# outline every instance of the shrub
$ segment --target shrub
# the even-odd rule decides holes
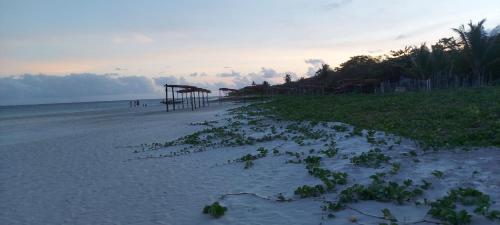
[[[302,198],[314,197],[318,197],[324,193],[325,193],[325,191],[322,185],[317,185],[312,187],[307,185],[303,185],[305,186],[299,187],[297,188],[294,193]]]
[[[490,211],[490,207],[492,203],[489,196],[477,190],[470,188],[460,188],[451,190],[448,195],[431,203],[431,208],[428,213],[433,216],[433,217],[454,225],[460,225],[469,224],[471,221],[471,216],[466,210],[456,211],[456,204],[459,203],[466,206],[475,206],[474,213],[485,216],[487,218],[492,219],[500,219],[500,211],[494,210]]]
[[[376,148],[371,150],[370,151],[361,153],[361,155],[352,157],[351,162],[355,164],[355,165],[368,167],[377,168],[383,163],[388,163],[391,158],[381,153],[381,149]]]
[[[203,209],[203,213],[206,214],[207,214],[215,218],[219,218],[224,215],[227,210],[227,208],[223,206],[220,205],[219,202],[214,202],[214,203],[210,205],[206,205]]]

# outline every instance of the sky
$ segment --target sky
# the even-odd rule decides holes
[[[265,80],[275,83],[282,82],[284,73],[292,73],[294,78],[311,76],[323,62],[335,66],[355,55],[380,55],[405,46],[423,43],[433,43],[442,37],[453,36],[451,29],[467,22],[487,18],[486,27],[490,29],[500,24],[500,0],[263,0],[242,1],[234,0],[146,0],[142,1],[128,0],[43,0],[0,0],[0,96],[9,96],[8,100],[0,100],[0,104],[15,104],[68,101],[68,94],[98,100],[138,96],[162,97],[161,90],[157,86],[163,81],[191,84],[212,88],[221,86],[240,87]],[[82,83],[79,93],[67,93],[72,89],[50,90],[50,94],[44,93],[45,89],[58,89],[56,85]],[[143,84],[138,90],[113,92],[97,89],[113,85],[126,87]],[[43,100],[32,99],[39,95]]]

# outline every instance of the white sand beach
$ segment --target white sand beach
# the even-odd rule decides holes
[[[166,113],[161,106],[136,109],[131,108],[2,119],[0,125],[0,223],[12,225],[29,224],[75,224],[163,224],[174,225],[207,224],[378,224],[385,221],[359,213],[382,216],[381,209],[388,208],[401,223],[425,220],[438,221],[426,214],[430,207],[409,202],[401,205],[389,202],[362,201],[350,204],[350,208],[334,213],[336,218],[327,218],[329,213],[320,209],[324,202],[335,198],[338,192],[332,192],[316,198],[300,198],[293,193],[299,186],[321,184],[321,180],[309,175],[304,163],[290,163],[289,161],[309,155],[323,155],[318,151],[333,139],[340,152],[333,158],[322,157],[321,167],[348,173],[347,184],[338,186],[339,190],[356,183],[367,184],[371,181],[369,176],[377,172],[387,172],[391,170],[389,163],[377,168],[369,168],[353,165],[348,158],[374,148],[364,136],[349,136],[349,131],[340,132],[332,129],[333,123],[315,125],[311,130],[323,130],[329,139],[305,140],[302,145],[291,140],[274,139],[249,145],[208,147],[199,152],[193,149],[187,153],[183,146],[149,149],[140,145],[174,140],[207,127],[191,124],[214,120],[218,127],[235,121],[226,111],[238,105],[228,103],[221,106],[216,104],[196,111],[179,111]],[[424,179],[432,184],[418,200],[434,200],[443,196],[452,188],[473,187],[487,194],[495,201],[500,200],[500,150],[492,148],[466,151],[421,152],[412,141],[403,139],[400,144],[393,144],[400,138],[377,132],[376,137],[384,138],[388,143],[380,147],[384,154],[392,157],[391,162],[401,163],[400,171],[386,178],[397,182],[410,178],[418,185]],[[248,136],[261,137],[271,133],[270,126],[275,127],[277,133],[284,132],[286,126],[293,123],[265,118],[256,118],[262,129],[251,129],[248,118],[240,118],[241,128]],[[229,209],[223,217],[216,219],[202,213],[203,206],[218,201]],[[245,169],[243,162],[233,161],[247,154],[256,154],[259,146],[269,150],[268,156],[255,160],[251,168]],[[495,224],[495,222],[473,214],[472,224]],[[280,193],[291,202],[274,201]],[[251,193],[255,194],[227,196],[221,200],[222,194]],[[439,178],[431,174],[438,169],[444,174]],[[494,203],[491,209],[500,209],[500,203]],[[418,156],[407,156],[410,151],[416,152]],[[299,153],[298,158],[284,152]],[[273,149],[280,153],[273,154]]]

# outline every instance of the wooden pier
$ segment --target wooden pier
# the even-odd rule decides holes
[[[171,85],[165,84],[165,99],[164,103],[166,104],[166,112],[171,111],[169,106],[171,103],[173,111],[177,110],[176,103],[181,103],[180,107],[183,109],[187,107],[188,109],[190,106],[193,111],[198,108],[209,106],[208,95],[212,91],[194,86],[186,85]],[[169,91],[171,94],[171,100],[169,100]]]
[[[221,104],[223,100],[228,98],[231,95],[235,96],[234,95],[234,93],[237,93],[238,91],[237,89],[225,88],[219,88],[219,94],[218,101],[219,99],[219,104]]]

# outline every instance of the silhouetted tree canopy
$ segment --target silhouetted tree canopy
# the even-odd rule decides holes
[[[471,22],[452,30],[459,36],[442,38],[437,43],[430,45],[424,43],[418,46],[408,46],[403,49],[392,51],[390,54],[376,57],[367,55],[354,56],[334,69],[325,63],[312,78],[300,79],[293,83],[315,84],[336,87],[344,80],[375,79],[382,81],[396,81],[405,78],[420,80],[435,79],[441,79],[445,81],[460,80],[473,86],[488,83],[500,82],[500,34],[492,32],[488,34],[484,27],[485,19],[475,24]]]
[[[290,74],[286,74],[284,78],[285,84],[290,84],[292,82],[291,77],[291,75]]]

